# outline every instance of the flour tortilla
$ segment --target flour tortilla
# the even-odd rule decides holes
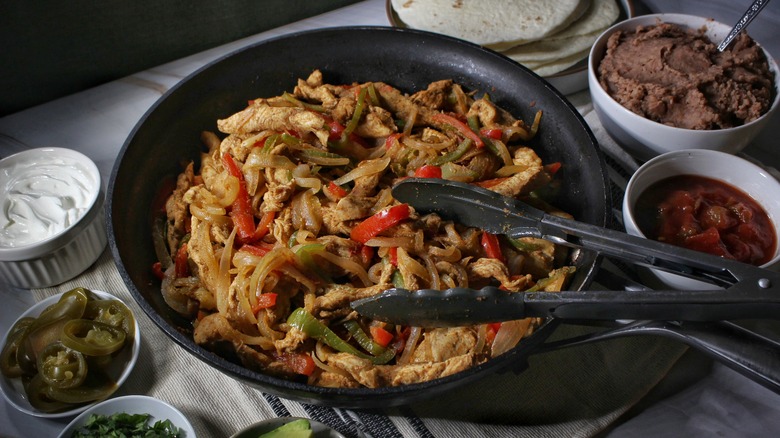
[[[568,38],[549,38],[518,46],[504,52],[504,55],[520,63],[529,62],[546,63],[565,58],[583,51],[589,50],[597,38],[602,32],[600,30],[589,34],[573,36]]]
[[[561,31],[580,18],[591,7],[592,0],[559,0],[553,1],[521,0],[391,0],[392,6],[400,18],[408,27],[440,33],[469,41],[497,50],[505,50],[522,43],[538,40]]]
[[[614,23],[618,18],[620,11],[615,0],[593,0],[591,8],[578,20],[564,30],[541,40],[513,47],[502,53],[512,59],[531,68],[540,75],[547,76],[557,73],[575,64],[586,57],[592,45],[601,33]]]
[[[551,39],[570,38],[575,36],[586,35],[598,32],[599,34],[608,28],[618,19],[620,12],[620,8],[615,0],[592,0],[592,5],[579,19],[563,30],[546,38]]]
[[[587,57],[590,51],[590,47],[588,49],[563,58],[548,62],[523,62],[522,64],[533,71],[538,75],[544,77],[551,76],[564,70],[576,64]]]

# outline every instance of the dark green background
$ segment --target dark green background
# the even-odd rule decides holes
[[[358,0],[134,0],[2,0],[0,4],[0,117],[40,103],[94,86],[222,44],[353,3]]]

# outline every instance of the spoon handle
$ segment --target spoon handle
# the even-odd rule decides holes
[[[718,46],[717,49],[722,52],[727,48],[735,37],[744,29],[748,26],[759,13],[769,2],[769,0],[754,0],[753,2],[740,19],[735,25],[730,32]]]

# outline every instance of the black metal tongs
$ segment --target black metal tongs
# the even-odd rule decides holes
[[[713,290],[602,290],[543,292],[507,292],[491,286],[482,289],[454,288],[443,291],[426,289],[413,291],[397,288],[388,290],[376,296],[354,301],[351,306],[361,314],[375,319],[410,325],[433,327],[467,325],[518,319],[526,317],[555,317],[565,319],[593,320],[638,319],[646,320],[709,321],[740,319],[780,319],[780,274],[747,264],[666,244],[593,225],[547,214],[523,202],[473,185],[443,180],[410,178],[399,183],[393,189],[393,196],[398,200],[409,204],[422,213],[434,212],[447,219],[509,237],[540,237],[561,245],[594,251],[639,265],[661,270],[705,281],[714,285]]]

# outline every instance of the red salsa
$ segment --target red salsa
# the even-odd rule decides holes
[[[639,228],[648,238],[757,265],[765,264],[774,257],[777,238],[772,224],[765,210],[747,194],[729,184],[713,179],[691,175],[683,175],[663,179],[652,185],[639,196],[636,207],[636,217]]]

